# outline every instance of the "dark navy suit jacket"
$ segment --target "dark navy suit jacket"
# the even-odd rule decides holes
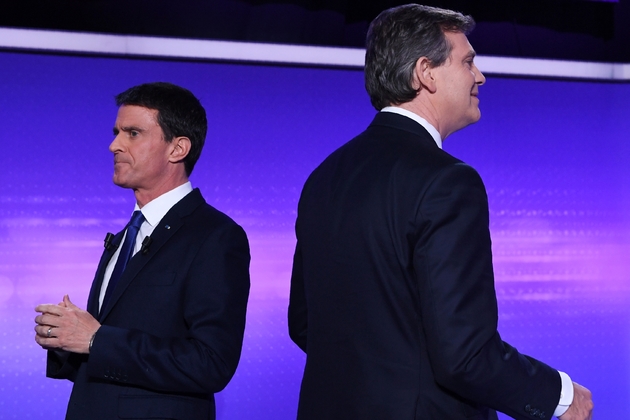
[[[477,171],[438,148],[431,136],[421,125],[406,117],[390,113],[379,113],[367,130],[331,154],[308,178],[300,198],[296,228],[297,242],[291,284],[289,327],[291,337],[306,354],[306,363],[300,394],[298,420],[413,420],[497,419],[495,409],[518,419],[550,419],[560,397],[561,381],[557,370],[521,354],[501,339],[497,331],[498,316],[492,264],[487,195]]]
[[[199,191],[195,189],[174,206],[164,217],[151,235],[152,242],[147,253],[137,252],[130,261],[107,305],[98,314],[98,297],[105,269],[115,250],[106,250],[102,255],[89,296],[88,309],[102,324],[96,335],[89,355],[52,351],[48,353],[47,376],[70,379],[74,382],[66,418],[74,420],[89,420],[128,418],[207,420],[215,418],[214,394],[224,388],[235,372],[241,352],[249,287],[249,247],[245,233],[234,221],[205,202]],[[120,243],[122,232],[114,238],[113,243]]]

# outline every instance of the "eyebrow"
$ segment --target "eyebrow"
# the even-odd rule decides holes
[[[469,59],[474,59],[476,56],[476,52],[474,50],[470,50],[464,57],[464,61],[468,60]]]
[[[120,128],[120,131],[126,132],[135,131],[141,132],[145,131],[145,130],[136,126],[125,126]],[[116,127],[114,127],[113,130],[113,134],[116,135],[119,133],[119,129]]]

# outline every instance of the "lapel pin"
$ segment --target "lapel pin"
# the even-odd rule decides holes
[[[165,227],[168,231],[171,227],[170,225],[165,225]]]

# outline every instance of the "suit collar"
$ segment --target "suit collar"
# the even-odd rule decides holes
[[[405,116],[390,112],[378,112],[369,127],[381,126],[405,131],[413,134],[419,137],[421,137],[423,142],[429,141],[434,147],[438,148],[438,146],[429,132],[419,123]]]
[[[147,222],[151,227],[151,233],[153,229],[173,206],[179,202],[188,194],[193,191],[190,181],[183,184],[161,195],[148,203],[140,209],[140,208],[136,202],[135,210],[141,210]]]
[[[389,106],[382,109],[381,112],[389,112],[405,116],[413,120],[425,128],[432,137],[440,149],[442,149],[442,137],[438,131],[429,121],[417,114],[404,108],[399,107],[395,106]]]
[[[131,258],[106,306],[101,309],[97,319],[101,322],[105,319],[113,307],[136,276],[164,245],[184,224],[184,219],[205,202],[198,188],[187,195],[169,210],[156,227],[150,236],[151,242],[147,250],[138,252]],[[91,292],[88,306],[92,309],[95,307],[98,313],[98,297],[106,266],[114,252],[106,250],[102,256]],[[119,232],[115,238],[119,243],[123,232]],[[96,298],[96,305],[92,303]]]

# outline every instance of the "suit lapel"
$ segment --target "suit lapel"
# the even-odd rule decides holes
[[[127,265],[114,290],[106,306],[102,309],[98,318],[101,323],[107,316],[134,279],[141,271],[154,257],[164,245],[184,224],[183,218],[191,213],[204,201],[198,189],[195,189],[169,210],[156,227],[151,235],[152,241],[146,253],[140,251],[133,256]],[[98,292],[97,294],[97,309],[98,307]],[[100,283],[102,283],[102,274],[100,278]]]
[[[87,311],[96,318],[98,318],[99,306],[99,297],[106,268],[113,255],[120,244],[124,231],[124,230],[115,235],[111,243],[116,246],[109,250],[105,249],[100,259],[90,291],[87,303]]]

